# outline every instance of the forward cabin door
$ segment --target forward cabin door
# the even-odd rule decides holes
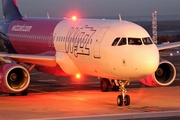
[[[106,28],[101,28],[101,29],[96,38],[96,40],[94,46],[94,58],[99,59],[101,58],[100,51],[100,46],[106,32],[107,32],[108,28],[104,27]]]

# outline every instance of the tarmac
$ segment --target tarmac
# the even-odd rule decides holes
[[[119,107],[116,103],[116,99],[120,92],[101,92],[99,87],[100,82],[97,78],[84,76],[81,80],[77,81],[74,77],[57,77],[39,72],[35,71],[31,72],[31,82],[29,88],[29,92],[30,92],[28,96],[22,96],[18,95],[13,97],[6,94],[0,93],[0,120],[93,120],[148,120],[154,119],[161,120],[169,120],[171,119],[176,120],[180,120],[180,70],[179,55],[175,54],[175,50],[170,51],[165,51],[167,54],[162,57],[172,62],[175,66],[177,70],[177,75],[176,79],[173,84],[167,87],[148,87],[144,85],[138,81],[134,81],[127,87],[128,93],[131,98],[131,102],[130,106],[125,106]],[[169,56],[169,53],[173,53],[174,56]]]

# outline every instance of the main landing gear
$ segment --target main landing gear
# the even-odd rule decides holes
[[[130,97],[129,95],[125,95],[125,94],[127,91],[125,88],[125,86],[130,84],[130,81],[128,80],[111,80],[104,78],[102,78],[100,83],[101,91],[103,92],[107,92],[111,86],[112,91],[119,91],[120,89],[121,93],[122,94],[118,95],[117,100],[117,104],[118,106],[122,106],[124,102],[125,107],[126,106],[129,106],[130,104]]]
[[[20,93],[22,97],[23,96],[27,96],[28,94],[28,89],[25,90]],[[17,93],[9,93],[9,96],[16,96]]]
[[[113,91],[119,91],[119,86],[116,85],[115,80],[111,80],[104,78],[102,78],[100,83],[100,87],[102,92],[108,92],[110,87],[112,90]]]

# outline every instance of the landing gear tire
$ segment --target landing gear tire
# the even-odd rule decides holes
[[[108,79],[102,78],[100,83],[100,87],[102,92],[107,92],[109,89],[110,83]]]
[[[28,94],[28,89],[24,90],[22,93],[21,91],[21,96],[27,96]]]
[[[124,100],[124,104],[125,106],[129,106],[130,104],[130,96],[129,95],[125,95]]]
[[[123,96],[122,95],[118,95],[117,100],[117,104],[118,106],[122,106],[123,104]]]
[[[9,96],[16,96],[16,93],[9,93]]]

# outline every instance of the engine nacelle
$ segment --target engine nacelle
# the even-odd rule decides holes
[[[30,76],[28,71],[23,66],[16,64],[5,64],[0,66],[0,91],[10,93],[19,93],[25,90],[26,90],[29,85],[30,81]]]
[[[167,86],[171,84],[175,79],[176,75],[176,70],[173,64],[170,62],[166,60],[161,59],[158,67],[154,74],[151,75],[145,78],[140,79],[140,81],[144,84],[148,86]]]

